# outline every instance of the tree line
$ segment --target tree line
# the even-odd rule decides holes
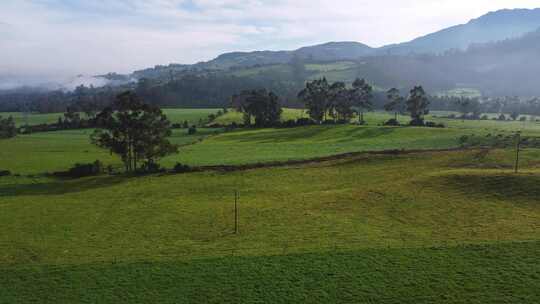
[[[364,79],[356,79],[349,88],[344,82],[329,83],[326,78],[321,78],[306,83],[304,88],[297,94],[298,100],[302,102],[311,120],[318,124],[330,121],[337,123],[349,123],[356,114],[358,117],[358,124],[364,124],[364,112],[373,110],[373,87]],[[243,114],[244,125],[250,126],[254,117],[256,127],[279,126],[282,110],[279,96],[265,88],[258,90],[246,90],[232,96],[231,106]],[[425,125],[423,117],[429,113],[430,101],[422,86],[415,86],[406,97],[401,96],[399,89],[393,88],[387,92],[387,99],[384,107],[387,111],[395,113],[395,118],[385,124],[391,125],[399,125],[397,118],[398,113],[409,113],[411,117],[410,125],[421,126]]]

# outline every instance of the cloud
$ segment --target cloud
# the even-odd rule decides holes
[[[375,46],[409,40],[445,27],[464,22],[492,10],[519,7],[535,8],[537,1],[521,0],[381,0],[377,1],[365,0],[292,0],[95,0],[81,1],[59,0],[1,0],[0,5],[0,26],[0,74],[13,74],[61,76],[81,74],[99,74],[113,71],[125,73],[158,64],[167,64],[172,62],[189,63],[210,59],[226,51],[244,51],[266,49],[292,49],[310,44],[332,41],[359,41]]]

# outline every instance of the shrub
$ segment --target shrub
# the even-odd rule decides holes
[[[5,176],[10,176],[11,174],[12,173],[8,170],[0,170],[0,177]]]
[[[445,128],[445,125],[441,123],[437,123],[429,121],[427,123],[426,121],[424,125],[427,127],[434,128]]]
[[[336,121],[334,120],[326,120],[321,123],[324,125],[335,125],[336,123]]]
[[[175,173],[186,173],[191,171],[191,168],[187,165],[182,164],[177,162],[173,169]]]
[[[292,128],[297,126],[297,121],[293,120],[288,120],[284,122],[283,121],[282,127],[287,128]]]
[[[57,172],[53,175],[60,176],[65,176],[75,178],[79,178],[83,177],[99,175],[103,172],[103,163],[97,159],[94,163],[82,164],[78,163],[76,164],[66,172]]]
[[[413,119],[415,120],[410,120],[412,121],[408,124],[411,126],[423,126],[425,125],[423,120],[421,119]]]
[[[314,125],[315,123],[314,121],[309,118],[300,118],[296,120],[296,125],[299,126],[303,126]]]
[[[504,114],[500,114],[498,118],[499,121],[506,121],[506,116]]]
[[[159,164],[154,162],[150,162],[146,161],[148,162],[144,162],[142,166],[140,171],[143,173],[156,173],[161,171],[161,169]]]
[[[391,119],[383,123],[385,124],[382,125],[387,126],[400,126],[399,120],[398,122],[395,118]]]
[[[480,119],[483,120],[487,120],[490,118],[486,115],[482,115]]]
[[[188,130],[188,135],[193,135],[197,133],[197,129],[195,125],[192,125]]]
[[[522,116],[518,119],[523,122],[527,121],[527,117],[526,116]]]

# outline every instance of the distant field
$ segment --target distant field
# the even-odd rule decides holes
[[[198,123],[199,119],[207,119],[208,115],[217,113],[220,109],[163,109],[164,112],[173,123],[182,123],[186,120],[191,123]],[[44,114],[32,113],[26,114],[19,112],[0,112],[0,116],[6,118],[10,116],[14,118],[17,125],[21,126],[27,123],[30,125],[47,124],[56,123],[59,117],[63,117],[63,113],[54,113]]]
[[[90,143],[90,136],[93,130],[70,130],[54,132],[38,133],[28,135],[20,135],[15,138],[0,141],[2,148],[0,148],[0,169],[11,171],[18,174],[39,174],[39,173],[60,171],[68,169],[76,163],[88,163],[99,159],[108,165],[121,166],[120,160],[116,156],[110,155],[108,151],[98,148]],[[187,130],[175,130],[171,138],[171,142],[181,145],[196,143],[201,139],[216,132],[220,132],[220,129],[203,129],[199,128],[197,135],[187,135]],[[175,162],[172,160],[167,164],[173,166]]]
[[[187,120],[190,124],[194,124],[198,123],[200,119],[206,120],[210,114],[215,114],[221,109],[163,109],[163,111],[167,116],[172,123],[182,123]]]
[[[234,122],[238,124],[243,123],[243,114],[234,110],[229,110],[227,113],[217,118],[213,123],[221,124],[226,125],[230,124]],[[299,118],[305,118],[309,117],[306,111],[302,109],[294,109],[284,108],[283,111],[281,120],[284,121],[291,120],[295,120]]]
[[[0,112],[0,116],[6,118],[12,116],[14,119],[17,126],[21,126],[27,124],[32,125],[45,124],[49,124],[56,123],[59,117],[63,117],[63,113],[50,113],[46,114],[30,113],[26,114],[19,112]]]
[[[227,173],[213,172],[133,178],[107,176],[74,180],[58,180],[41,177],[3,177],[0,181],[0,303],[120,303],[254,303],[329,302],[406,303],[539,303],[540,205],[540,150],[528,150],[523,153],[523,174],[512,174],[513,151],[495,150],[485,154],[479,151],[426,153],[397,156],[362,156],[315,164]],[[232,192],[240,189],[240,234],[233,234],[234,219]]]
[[[223,131],[219,129],[208,129],[200,128],[198,134],[188,137],[186,130],[176,130],[172,142],[182,145],[196,143],[198,144],[180,148],[180,154],[167,157],[161,162],[165,167],[172,167],[177,162],[193,165],[241,164],[276,161],[296,160],[351,152],[396,149],[439,149],[459,146],[458,140],[462,135],[503,134],[509,135],[519,130],[526,136],[540,136],[540,123],[530,122],[466,121],[437,118],[428,118],[449,125],[444,129],[418,128],[394,128],[376,126],[393,116],[382,112],[366,113],[367,126],[344,125],[340,126],[316,126],[282,129],[240,130],[216,136],[207,137]],[[66,131],[21,135],[16,138],[2,141],[5,147],[0,150],[0,169],[5,169],[22,174],[32,174],[65,170],[77,162],[85,163],[99,159],[108,164],[120,166],[119,159],[91,145],[89,141],[90,130]],[[214,110],[197,110],[192,113],[181,110],[166,110],[173,120],[191,119],[195,121]],[[232,111],[218,118],[217,122],[227,124],[233,121],[241,121],[241,114]],[[283,120],[307,116],[304,110],[284,109]],[[406,122],[409,118],[400,116],[401,122]],[[198,143],[203,137],[208,139]]]

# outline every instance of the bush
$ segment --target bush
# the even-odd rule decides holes
[[[525,116],[521,116],[519,119],[519,121],[523,122],[527,121],[527,117]]]
[[[482,115],[480,118],[480,120],[487,120],[490,118],[486,115]]]
[[[292,128],[297,126],[297,121],[293,120],[288,120],[282,123],[282,127],[287,128]]]
[[[415,120],[410,120],[412,121],[408,124],[411,126],[423,126],[425,125],[423,120],[421,119],[413,119]]]
[[[387,126],[400,126],[399,120],[398,122],[395,118],[391,119],[383,123],[385,124],[382,125]]]
[[[455,114],[452,114],[448,115],[448,118],[453,119],[457,118],[456,117],[456,115]]]
[[[504,114],[500,114],[498,118],[499,121],[506,121],[506,116]]]
[[[180,163],[176,163],[176,164],[173,169],[175,173],[186,173],[191,171],[191,169],[188,165],[184,165]]]
[[[5,176],[10,176],[11,174],[12,173],[8,170],[0,170],[0,177]]]
[[[152,162],[147,162],[149,161],[145,162],[144,162],[141,168],[141,172],[144,173],[156,173],[161,171],[160,165],[158,163]]]
[[[424,125],[427,127],[434,128],[445,128],[445,125],[441,123],[437,123],[429,121],[427,123],[426,121]]]
[[[66,172],[57,172],[53,175],[60,176],[78,178],[90,176],[95,176],[101,174],[103,171],[103,163],[98,160],[97,159],[94,163],[82,164],[77,163],[71,168]]]
[[[296,125],[299,126],[303,126],[314,125],[315,123],[314,121],[309,118],[300,118],[296,120]]]
[[[197,133],[197,129],[195,125],[192,125],[188,130],[188,135],[193,135]]]

